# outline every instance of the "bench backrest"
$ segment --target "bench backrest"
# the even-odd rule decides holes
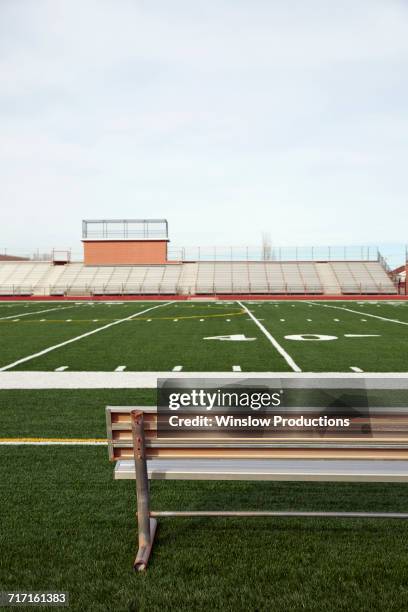
[[[322,438],[266,434],[262,437],[252,438],[232,436],[221,438],[198,438],[191,437],[175,438],[166,438],[157,435],[158,413],[155,407],[116,407],[108,406],[106,410],[107,434],[110,460],[114,461],[134,458],[134,450],[139,444],[134,427],[132,432],[132,412],[134,423],[136,417],[143,427],[144,436],[143,445],[146,459],[390,459],[401,460],[408,459],[408,408],[380,408],[370,409],[370,417],[357,416],[351,418],[352,424],[359,432],[364,425],[370,428],[370,437],[366,436],[347,438],[336,436]]]

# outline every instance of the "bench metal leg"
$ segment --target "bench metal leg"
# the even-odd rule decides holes
[[[157,526],[157,519],[151,518],[149,522],[149,530],[146,537],[146,533],[143,533],[139,526],[139,546],[135,561],[133,566],[135,571],[145,571],[149,558],[153,544],[154,539]]]
[[[142,571],[146,569],[153,543],[158,520],[154,518],[150,518],[150,506],[149,485],[146,460],[143,412],[134,411],[131,413],[132,419],[132,428],[135,464],[137,501],[138,537],[138,550],[134,565],[135,571]]]

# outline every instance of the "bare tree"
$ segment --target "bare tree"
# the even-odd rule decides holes
[[[262,259],[266,261],[272,260],[273,259],[271,239],[270,233],[266,232],[262,232]]]

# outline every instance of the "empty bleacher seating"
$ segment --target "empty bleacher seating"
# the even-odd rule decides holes
[[[211,262],[196,262],[150,265],[100,266],[86,266],[79,262],[56,266],[48,262],[8,262],[0,262],[0,295],[69,295],[165,295],[188,294],[206,295],[221,294],[360,294],[396,294],[396,289],[380,261],[286,262],[271,261]]]
[[[215,292],[215,262],[198,262],[195,293],[200,294],[211,294]]]
[[[33,294],[35,288],[52,267],[50,262],[39,262],[26,261],[22,262],[0,262],[0,295],[24,295],[28,296]]]
[[[397,292],[391,280],[379,262],[366,262],[362,261],[344,262],[331,262],[331,266],[338,280],[342,294],[391,294]]]
[[[159,294],[177,294],[179,285],[183,266],[181,264],[175,265],[165,266],[164,272],[159,289]]]

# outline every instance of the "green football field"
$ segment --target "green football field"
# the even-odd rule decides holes
[[[153,302],[128,302],[82,302],[0,303],[0,370],[79,371],[140,371],[163,372],[171,371],[200,372],[257,371],[408,372],[408,302],[398,301],[312,301],[295,301]]]
[[[135,482],[114,480],[106,446],[85,445],[88,438],[102,440],[106,437],[105,405],[155,405],[155,389],[0,389],[0,590],[68,590],[71,610],[111,612],[228,610],[239,611],[403,611],[407,610],[408,522],[381,520],[224,519],[198,518],[161,519],[148,571],[143,575],[133,573],[132,565],[136,551]],[[0,371],[64,371],[218,372],[294,371],[363,372],[408,372],[408,303],[395,301],[281,302],[146,302],[41,302],[0,302]],[[402,484],[152,481],[151,487],[152,509],[227,509],[407,511],[408,488]],[[81,442],[74,447],[60,443],[74,438]]]
[[[160,519],[151,560],[145,574],[133,573],[132,566],[136,551],[135,483],[131,481],[114,481],[106,447],[50,445],[0,445],[0,590],[57,590],[69,592],[71,610],[78,612],[200,611],[205,610],[229,611],[360,612],[406,611],[408,559],[407,547],[408,521],[363,520],[242,518],[238,519],[186,518]],[[407,512],[408,488],[405,484],[337,483],[151,481],[152,509],[201,509],[391,511]],[[155,404],[154,390],[67,390],[0,390],[0,409],[3,437],[84,438],[105,436],[105,404]]]

